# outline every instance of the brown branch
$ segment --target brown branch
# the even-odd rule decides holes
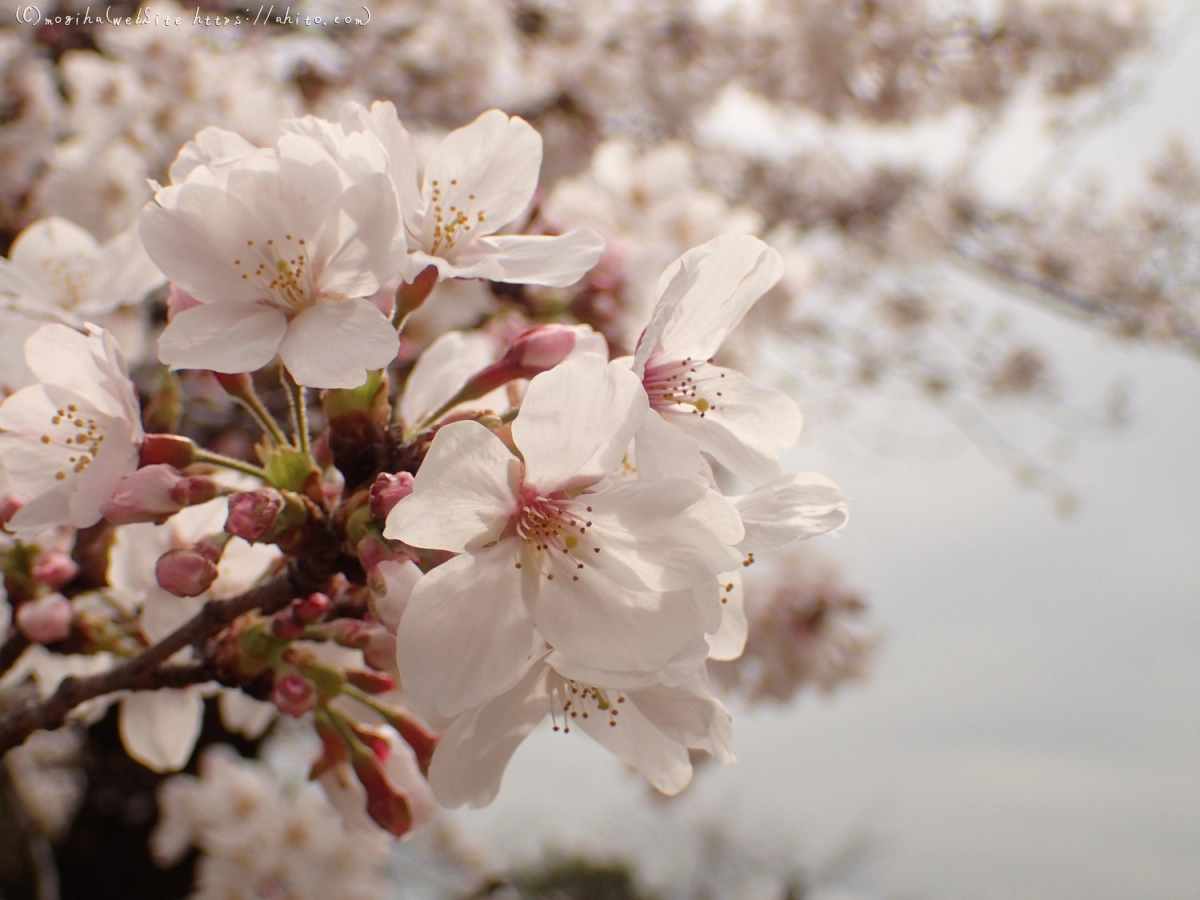
[[[0,676],[6,673],[17,661],[30,643],[22,633],[14,628],[12,632],[0,647]]]
[[[61,682],[54,694],[44,700],[28,703],[0,717],[0,755],[24,742],[33,731],[60,727],[74,708],[91,699],[119,691],[192,684],[213,677],[206,665],[161,667],[178,651],[212,637],[239,617],[254,610],[270,613],[282,608],[294,599],[316,591],[331,573],[330,565],[314,559],[297,559],[283,572],[239,596],[223,601],[211,600],[197,614],[159,642],[137,656],[103,673],[83,678],[69,677]]]

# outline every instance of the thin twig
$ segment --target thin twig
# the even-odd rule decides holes
[[[201,611],[163,639],[137,656],[103,673],[84,678],[70,677],[63,680],[53,695],[39,702],[28,703],[0,717],[0,755],[20,744],[36,730],[61,727],[73,709],[83,702],[118,691],[196,683],[188,680],[211,674],[192,666],[160,668],[176,652],[212,637],[240,616],[257,609],[267,612],[277,611],[298,596],[304,596],[319,588],[330,573],[330,567],[317,559],[294,560],[286,571],[234,598],[206,603]]]

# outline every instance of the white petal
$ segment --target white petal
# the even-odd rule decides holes
[[[388,515],[384,537],[402,541],[414,547],[460,552],[496,540],[516,509],[516,478],[520,464],[497,437],[477,422],[464,421],[449,424],[438,431],[415,478],[413,492],[397,504]]]
[[[187,689],[183,690],[163,689],[131,693],[122,699],[119,716],[119,732],[126,750],[132,758],[156,772],[177,771],[186,765],[199,734],[203,715],[203,701],[195,690]]]
[[[375,306],[365,299],[338,301],[320,301],[292,319],[279,346],[279,355],[297,382],[303,386],[321,388],[354,388],[366,383],[368,369],[381,369],[393,362],[399,347],[399,337],[391,323]]]
[[[662,734],[693,748],[705,750],[713,755],[719,763],[729,763],[734,761],[731,749],[732,738],[731,719],[724,706],[711,695],[701,673],[690,687],[658,685],[647,689],[633,689],[628,698]]]
[[[288,329],[286,316],[278,310],[249,303],[207,303],[178,313],[166,327],[159,341],[159,359],[174,369],[186,368],[207,369],[224,373],[251,372],[263,367],[274,358]]]
[[[848,517],[846,498],[832,481],[814,473],[796,473],[777,477],[732,500],[742,519],[746,534],[739,548],[747,552],[766,552],[780,549],[795,541],[831,531],[844,525]]]
[[[385,590],[382,596],[373,592],[371,602],[371,612],[382,624],[393,630],[398,626],[415,586],[423,575],[419,567],[411,561],[386,560],[378,564],[377,569],[383,580]]]
[[[528,123],[517,117],[510,118],[497,109],[482,114],[470,124],[451,132],[436,148],[426,168],[422,198],[426,211],[421,246],[433,253],[432,235],[438,206],[447,222],[461,213],[472,229],[459,240],[490,234],[512,221],[527,207],[536,189],[542,160],[542,138]]]
[[[255,740],[263,735],[274,718],[276,710],[273,704],[253,699],[237,689],[226,689],[219,694],[218,704],[222,723],[227,730],[240,734],[251,740]]]
[[[802,417],[794,401],[780,392],[758,386],[738,372],[700,362],[695,377],[699,395],[708,399],[710,406],[702,417],[691,407],[680,405],[665,410],[669,421],[694,439],[702,450],[739,477],[753,484],[758,484],[779,474],[778,456],[780,451],[794,445],[800,434]]]
[[[35,278],[44,272],[43,265],[47,260],[85,260],[92,263],[99,255],[100,245],[92,234],[69,220],[58,216],[39,220],[24,229],[13,243],[9,256],[13,264],[29,276]]]
[[[517,557],[511,542],[471,554],[463,554],[432,570],[415,586],[397,632],[399,670],[405,691],[419,706],[433,709],[445,716],[453,716],[501,694],[520,681],[544,647],[520,595],[520,571],[515,568]]]
[[[535,377],[530,383],[519,414],[512,427],[514,439],[526,460],[525,483],[537,490],[548,493],[598,481],[617,467],[648,410],[648,401],[639,379],[620,363],[606,363],[599,357],[585,353]]]
[[[494,256],[503,274],[491,280],[503,282],[565,287],[576,283],[593,268],[603,252],[605,245],[603,238],[591,229],[577,229],[559,236],[506,235],[476,239],[454,260],[458,266],[469,266],[476,257]]]
[[[256,147],[240,135],[217,127],[208,127],[197,133],[194,139],[183,146],[170,167],[169,174],[172,185],[181,185],[196,168],[203,167],[226,174],[230,163],[256,151]]]
[[[694,272],[694,280],[688,290],[675,300],[674,311],[660,336],[658,355],[670,360],[697,359],[704,360],[712,356],[754,303],[783,276],[783,263],[779,253],[755,237],[748,235],[723,235],[687,252],[664,271],[659,282],[660,292],[670,285],[678,269],[687,268]]]
[[[713,483],[712,469],[701,455],[699,446],[695,440],[670,424],[660,415],[654,414],[646,416],[634,439],[636,472],[639,479],[649,479],[673,477],[684,478],[706,487]]]
[[[748,636],[748,623],[745,611],[745,597],[743,577],[739,569],[719,575],[717,580],[721,603],[722,618],[719,628],[708,636],[709,658],[722,661],[737,659],[743,654]]]
[[[493,340],[481,332],[450,331],[438,338],[421,354],[409,375],[399,405],[400,417],[407,427],[415,427],[428,414],[439,408],[453,396],[471,376],[495,361],[495,351]]]
[[[497,795],[505,768],[519,744],[546,716],[549,706],[544,680],[546,672],[544,664],[537,663],[516,686],[487,703],[461,714],[444,730],[434,755],[429,774],[430,783],[439,802],[446,807],[455,808],[467,803],[474,809],[488,805]]]

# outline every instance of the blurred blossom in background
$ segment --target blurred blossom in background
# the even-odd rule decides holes
[[[505,350],[532,325],[591,326],[565,347],[594,337],[613,359],[633,353],[664,289],[659,275],[686,251],[725,235],[755,235],[780,253],[782,275],[713,357],[796,401],[805,421],[798,445],[779,453],[784,472],[822,472],[848,499],[849,521],[834,532],[755,560],[719,587],[744,612],[745,652],[710,657],[709,683],[733,717],[735,766],[693,751],[694,783],[667,799],[598,744],[537,727],[515,754],[495,803],[481,810],[409,810],[427,826],[399,845],[368,821],[348,762],[308,783],[317,737],[236,690],[189,686],[170,696],[174,740],[131,725],[135,700],[57,731],[39,731],[0,766],[0,891],[5,897],[98,896],[96,884],[124,883],[125,897],[668,898],[871,900],[878,898],[1195,898],[1200,876],[1200,402],[1200,28],[1200,4],[1103,0],[385,0],[364,26],[193,25],[196,10],[155,2],[151,11],[181,26],[57,24],[88,4],[62,0],[39,26],[17,24],[18,6],[0,14],[0,397],[47,379],[24,363],[24,341],[46,322],[107,327],[128,363],[148,433],[175,427],[227,457],[253,461],[254,423],[208,373],[165,374],[157,343],[169,319],[210,303],[166,282],[156,238],[135,237],[142,207],[180,184],[179,149],[214,125],[245,139],[190,165],[251,169],[254,147],[275,147],[284,120],[311,114],[347,127],[343,104],[389,100],[412,137],[404,146],[411,174],[438,163],[446,136],[494,107],[528,122],[543,141],[539,183],[528,157],[502,187],[527,179],[532,197],[493,239],[552,238],[597,263],[576,284],[529,255],[476,279],[440,281],[413,313],[385,275],[393,253],[421,254],[404,281],[451,253],[405,220],[407,245],[375,248],[371,287],[348,295],[373,317],[402,324],[390,399],[414,427],[472,374],[515,364]],[[0,714],[50,682],[110,665],[59,642],[92,608],[65,587],[89,564],[84,540],[43,538],[39,604],[0,629],[36,643],[0,683]],[[104,603],[146,620],[164,581],[132,589],[99,558]],[[518,404],[535,370],[470,397],[480,410]],[[292,16],[359,14],[333,0],[306,0]],[[130,760],[139,759],[193,754],[182,776]],[[133,527],[178,550],[157,511]],[[735,499],[753,486],[716,465],[719,489]],[[229,480],[251,519],[266,497]],[[279,697],[274,706],[302,718],[311,696]],[[214,566],[195,595],[226,597]],[[412,479],[384,486],[392,507],[413,492]],[[331,473],[314,490],[338,498],[343,487]],[[286,413],[291,396],[277,390],[266,403]],[[108,566],[135,552],[117,539]],[[438,365],[451,384],[419,379]],[[201,14],[239,13],[211,0]]]

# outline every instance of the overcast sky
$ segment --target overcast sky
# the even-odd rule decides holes
[[[1197,899],[1200,890],[1200,361],[1128,348],[1037,311],[1021,315],[1022,328],[1055,351],[1074,388],[1093,398],[1116,375],[1128,376],[1134,397],[1132,425],[1116,436],[1083,439],[1063,471],[1083,501],[1073,518],[1058,518],[1044,496],[1026,492],[964,441],[959,452],[934,458],[886,459],[846,451],[854,443],[833,424],[808,419],[795,467],[827,473],[852,497],[852,522],[840,540],[820,539],[822,550],[842,561],[849,581],[864,592],[887,638],[871,680],[825,701],[809,696],[788,710],[734,708],[737,765],[705,771],[687,795],[669,804],[646,803],[646,788],[591,742],[539,732],[519,751],[493,807],[453,817],[471,842],[497,859],[536,857],[543,845],[635,854],[650,881],[666,882],[705,869],[698,838],[707,822],[722,824],[745,857],[831,869],[838,856],[865,845],[864,865],[827,883],[822,898],[920,897],[932,900]],[[1080,151],[1079,163],[1126,180],[1176,130],[1200,150],[1200,39],[1193,31],[1139,108]],[[1018,138],[995,164],[997,177],[1016,178],[1035,156]],[[919,425],[926,413],[915,405],[892,412]]]

